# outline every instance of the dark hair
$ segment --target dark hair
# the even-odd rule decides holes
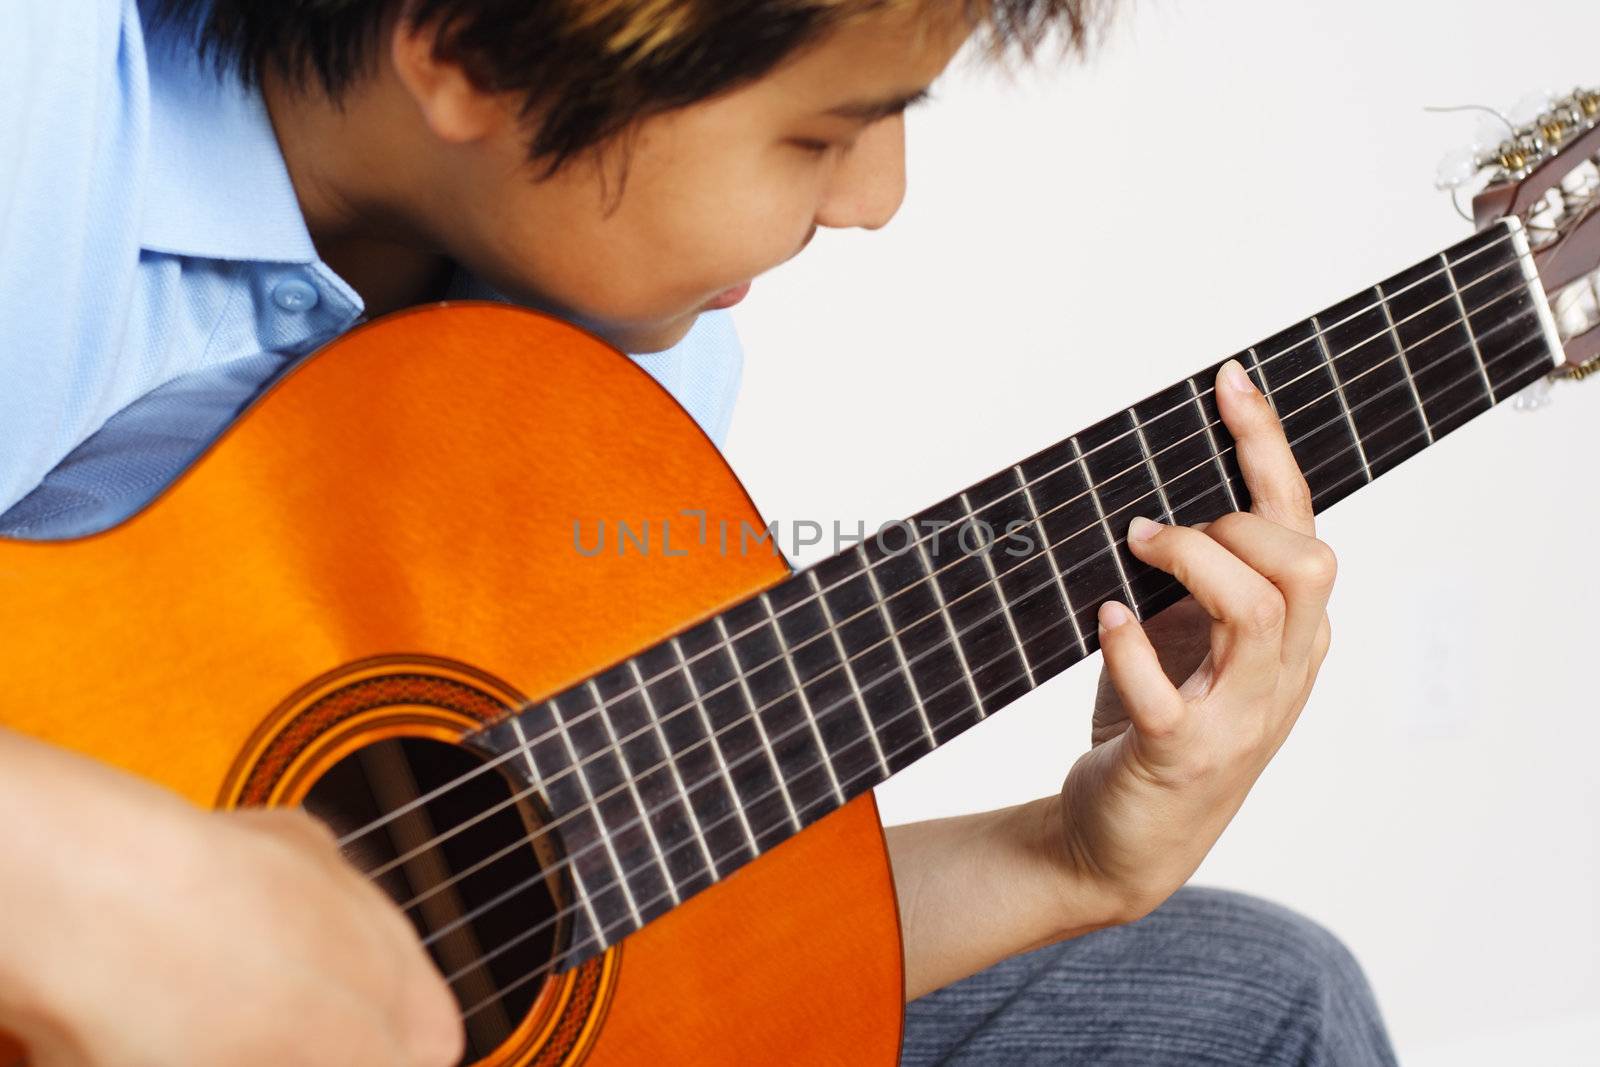
[[[961,3],[979,28],[987,51],[996,56],[1013,50],[1028,56],[1055,31],[1069,48],[1080,44],[1086,31],[1083,0],[158,0],[158,18],[194,27],[201,47],[221,68],[234,68],[248,81],[257,82],[266,67],[299,84],[312,77],[335,102],[368,67],[389,17],[436,29],[438,56],[458,63],[486,91],[521,93],[526,117],[540,116],[531,127],[530,159],[546,159],[551,174],[583,149],[602,143],[643,117],[691,104],[761,77],[786,57],[852,19],[876,13]]]

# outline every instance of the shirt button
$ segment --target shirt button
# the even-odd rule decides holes
[[[320,297],[315,287],[302,279],[291,278],[278,283],[272,291],[272,299],[280,309],[290,312],[302,312],[311,310],[319,303]]]

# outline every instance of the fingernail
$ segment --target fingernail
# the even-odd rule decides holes
[[[1222,366],[1222,376],[1229,386],[1236,391],[1247,395],[1259,393],[1237,359],[1231,359]]]
[[[1098,613],[1098,623],[1101,634],[1115,629],[1131,621],[1132,616],[1128,609],[1115,601],[1106,601],[1100,607]]]
[[[1136,517],[1131,520],[1128,529],[1128,540],[1135,542],[1145,542],[1154,537],[1162,528],[1162,524],[1143,517]]]

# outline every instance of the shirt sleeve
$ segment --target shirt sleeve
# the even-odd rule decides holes
[[[0,509],[20,497],[82,439],[84,427],[96,425],[110,413],[94,411],[93,359],[106,358],[89,339],[102,334],[130,274],[117,266],[137,259],[138,203],[126,180],[144,144],[143,86],[146,70],[136,0],[7,0],[0,35]]]
[[[679,344],[661,353],[631,357],[664,386],[720,449],[724,444],[742,379],[743,350],[731,316],[725,309],[702,313],[691,330]]]

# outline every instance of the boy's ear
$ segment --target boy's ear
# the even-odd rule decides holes
[[[508,119],[505,103],[500,97],[480,89],[459,64],[435,56],[436,29],[432,26],[412,26],[406,17],[395,21],[391,39],[391,61],[398,77],[416,103],[427,125],[440,139],[450,143],[468,143],[493,135]]]

